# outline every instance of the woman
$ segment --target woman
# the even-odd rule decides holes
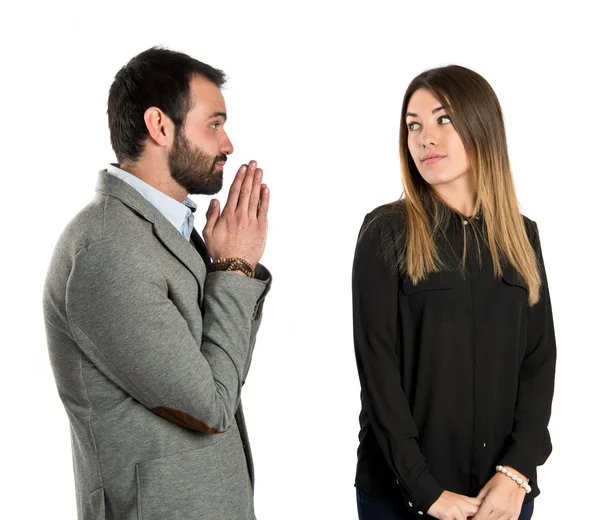
[[[552,401],[556,353],[550,301],[536,223],[520,214],[510,169],[502,113],[495,93],[483,77],[464,67],[450,66],[425,71],[410,83],[403,102],[400,138],[400,151],[404,198],[376,209],[366,217],[359,236],[353,268],[354,338],[362,401],[356,482],[359,519],[378,520],[429,517],[461,520],[530,519],[533,511],[533,498],[539,494],[535,468],[544,463],[552,449],[547,429]]]

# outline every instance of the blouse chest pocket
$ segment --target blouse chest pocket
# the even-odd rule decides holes
[[[462,276],[456,272],[441,271],[439,272],[429,274],[427,278],[415,284],[409,279],[403,280],[401,289],[404,295],[410,296],[411,295],[428,291],[439,291],[455,289],[460,285],[463,280]]]
[[[505,284],[516,288],[520,288],[526,291],[528,290],[527,286],[524,280],[520,274],[516,271],[514,267],[510,266],[503,267],[502,280]]]
[[[521,275],[511,266],[504,266],[501,281],[498,285],[500,289],[500,293],[498,293],[499,301],[506,305],[510,306],[515,311],[520,312],[528,306],[528,287]]]
[[[402,320],[409,322],[422,319],[434,319],[437,329],[442,330],[441,324],[459,320],[467,307],[465,299],[467,293],[460,288],[464,287],[465,281],[459,272],[442,271],[434,273],[430,273],[426,279],[414,284],[409,280],[403,280],[399,296]]]

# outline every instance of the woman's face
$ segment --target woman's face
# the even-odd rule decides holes
[[[469,162],[466,150],[445,109],[431,91],[426,89],[417,89],[409,100],[406,117],[406,122],[408,129],[408,148],[415,164],[422,178],[433,187],[446,188],[460,180],[464,181],[469,166]]]

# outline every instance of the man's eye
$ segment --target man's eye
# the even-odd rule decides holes
[[[411,122],[407,125],[409,130],[412,131],[417,130],[421,126],[419,123],[415,122]]]
[[[445,115],[446,116],[441,116],[438,120],[439,123],[442,124],[447,124],[451,122],[451,120],[449,116]]]
[[[220,123],[218,122],[214,122],[216,123],[212,123],[211,122],[210,127],[216,130],[220,125]]]

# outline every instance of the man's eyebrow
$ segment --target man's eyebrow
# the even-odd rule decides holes
[[[222,117],[226,122],[227,118],[227,114],[226,113],[221,111],[217,111],[210,115],[209,118],[210,119],[218,117]]]
[[[445,107],[441,106],[438,107],[432,110],[432,114],[434,114],[439,111],[442,110],[446,110]],[[418,117],[417,114],[409,112],[407,112],[406,115],[406,117]]]

